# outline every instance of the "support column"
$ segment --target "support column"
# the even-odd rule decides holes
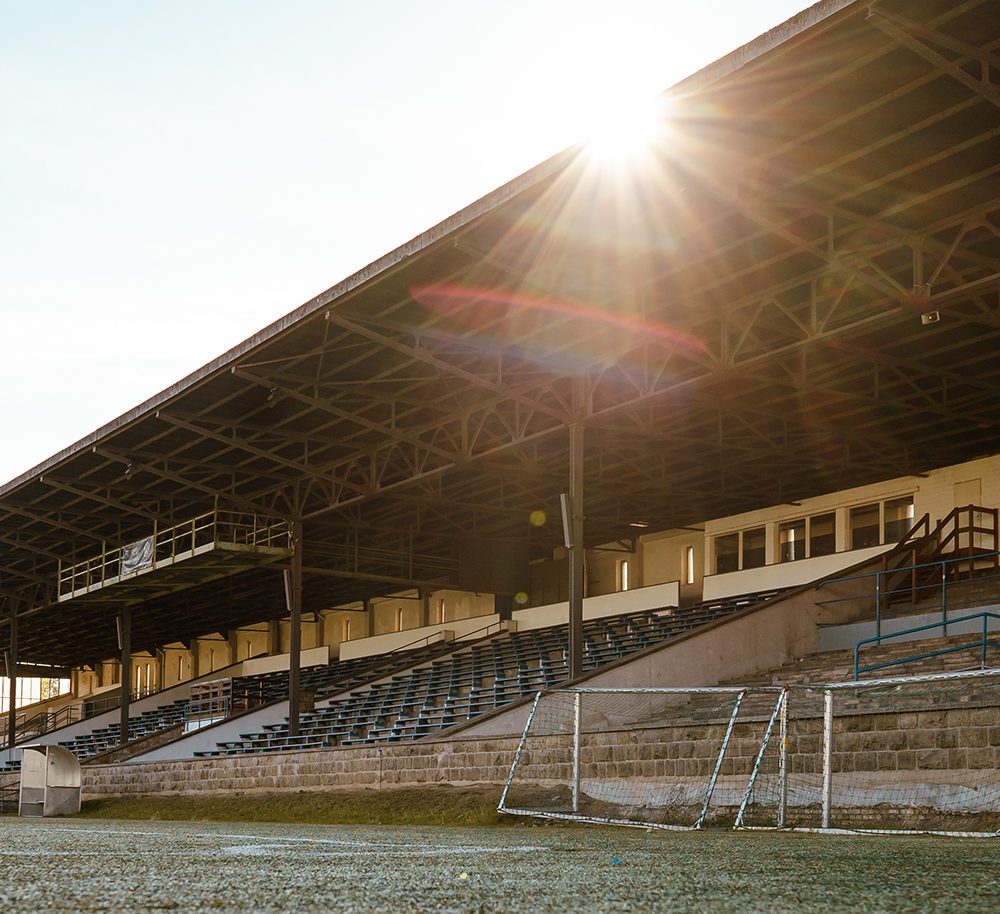
[[[280,648],[280,620],[271,620],[266,624],[268,625],[267,636],[267,654],[272,656],[281,653]]]
[[[119,745],[123,746],[128,742],[131,693],[131,609],[128,605],[121,609],[119,617],[119,638],[121,654],[121,674],[120,678],[121,692],[119,727]]]
[[[419,591],[421,604],[419,626],[426,627],[430,625],[430,604],[431,594],[429,590],[421,588]]]
[[[301,669],[301,633],[303,542],[301,521],[294,521],[291,526],[294,549],[289,575],[290,583],[288,590],[290,622],[289,705],[289,736],[299,735],[299,723],[301,703],[300,678]]]
[[[238,652],[239,642],[238,637],[239,629],[230,629],[227,634],[227,640],[229,655],[229,664],[235,664],[239,659],[239,650]]]
[[[6,672],[8,679],[9,696],[7,730],[7,740],[8,748],[13,748],[16,741],[16,691],[18,656],[18,601],[14,596],[8,596],[8,602],[10,613],[10,648],[7,654],[7,667]]]
[[[569,494],[569,616],[568,655],[569,677],[572,681],[583,674],[583,608],[584,586],[584,522],[583,513],[584,493],[583,470],[584,426],[579,416],[582,411],[582,404],[574,404],[579,410],[577,420],[570,427]],[[576,389],[582,379],[577,379],[574,383],[574,399],[580,396]]]

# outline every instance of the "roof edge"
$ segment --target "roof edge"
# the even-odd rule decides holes
[[[236,361],[342,297],[399,265],[405,260],[422,253],[444,238],[490,212],[501,204],[560,172],[577,158],[581,150],[579,143],[556,154],[514,178],[354,273],[283,316],[175,383],[0,486],[0,498],[32,481],[66,460],[75,456],[228,368]],[[769,53],[787,45],[818,26],[829,26],[852,8],[863,6],[869,0],[821,0],[813,5],[671,86],[662,94],[668,97],[690,93],[719,81],[756,62]]]

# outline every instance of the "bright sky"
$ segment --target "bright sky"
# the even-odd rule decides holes
[[[649,97],[798,12],[808,0],[605,0],[511,0],[489,3],[466,0],[271,0],[93,0],[0,1],[0,483],[12,478],[151,396],[331,285],[553,153],[591,134],[602,116],[629,100]]]

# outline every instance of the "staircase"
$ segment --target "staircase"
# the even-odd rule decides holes
[[[1000,510],[971,504],[955,508],[931,530],[928,513],[924,515],[907,533],[896,547],[883,556],[878,595],[880,611],[900,603],[912,605],[938,597],[946,605],[948,584],[992,573],[997,574],[1000,564]]]
[[[722,684],[741,685],[777,685],[789,683],[809,684],[851,681],[854,677],[854,653],[850,649],[815,653],[800,659],[771,669],[754,677],[743,677],[737,682]],[[965,649],[939,655],[863,676],[868,679],[965,671],[982,668],[982,649],[978,643]],[[883,645],[870,648],[866,653],[866,664],[884,663],[967,644],[970,636],[966,634]],[[1000,649],[988,648],[987,666],[1000,667]]]

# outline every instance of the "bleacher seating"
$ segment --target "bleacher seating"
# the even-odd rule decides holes
[[[260,733],[244,734],[240,740],[220,743],[218,749],[195,753],[200,756],[226,755],[316,747],[368,745],[419,738],[470,719],[567,679],[567,625],[561,625],[499,636],[353,691],[321,708],[301,715],[299,735],[289,736],[287,720],[267,725]],[[584,667],[591,670],[775,596],[776,591],[705,603],[683,609],[651,610],[588,621],[584,626]]]
[[[301,672],[301,690],[313,693],[318,701],[343,693],[351,693],[328,708],[302,714],[300,736],[289,738],[285,722],[269,725],[264,732],[220,748],[217,752],[267,751],[308,746],[353,745],[416,738],[472,718],[567,678],[566,624],[519,633],[482,637],[480,643],[438,642],[416,648],[304,668]],[[684,609],[651,610],[588,621],[584,627],[584,662],[587,670],[608,664],[678,634],[774,596],[776,591],[704,603]],[[233,710],[248,709],[288,698],[288,670],[233,678]],[[189,702],[185,697],[130,718],[129,742],[142,740],[185,723]],[[60,743],[85,762],[119,746],[118,721]],[[16,763],[0,770],[17,769]]]

